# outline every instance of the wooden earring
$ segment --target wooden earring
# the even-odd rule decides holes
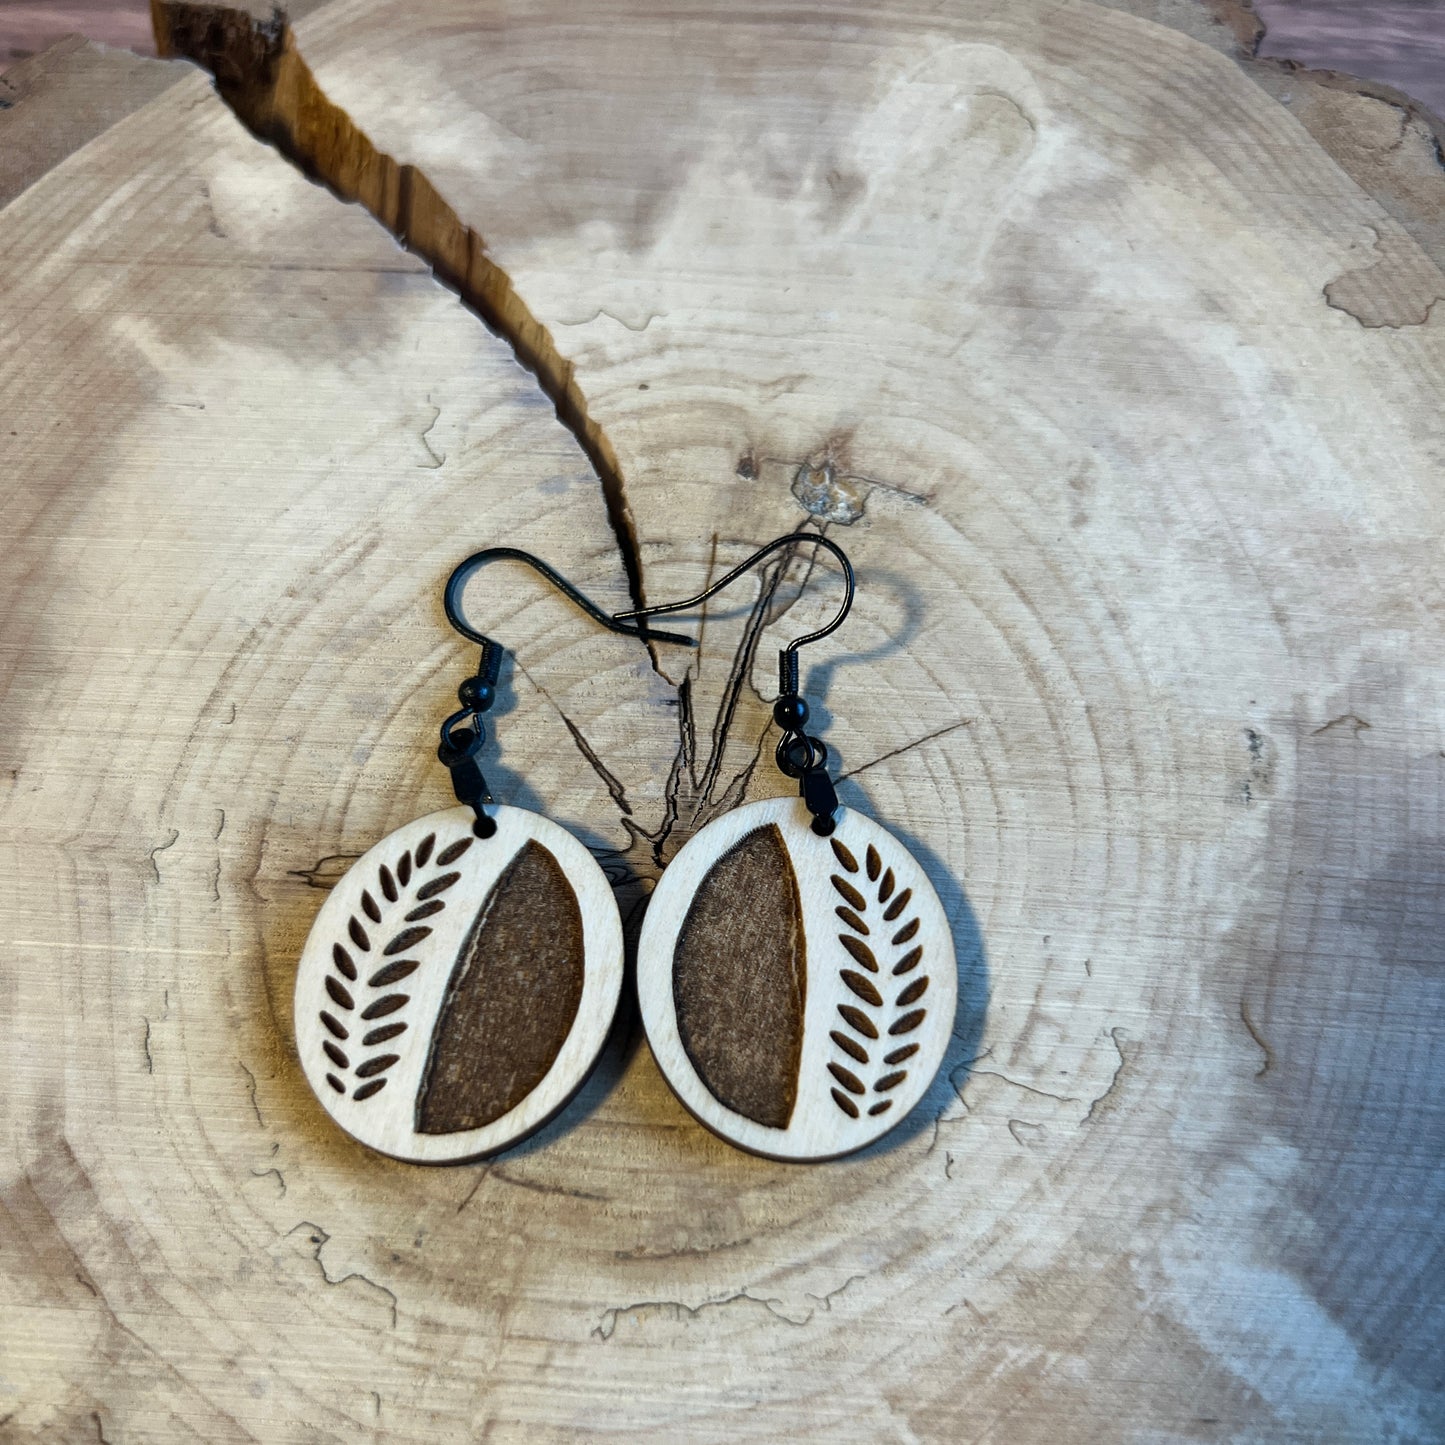
[[[459,806],[408,823],[369,850],[341,878],[317,915],[299,962],[295,991],[295,1040],[306,1077],[331,1118],[356,1140],[386,1155],[417,1163],[458,1163],[493,1154],[529,1136],[565,1106],[593,1068],[614,1018],[624,971],[620,914],[605,875],[588,850],[564,828],[529,810],[494,803],[478,763],[485,737],[481,717],[493,704],[504,649],[466,624],[459,603],[467,578],[485,562],[504,557],[527,562],[605,627],[627,635],[644,635],[609,618],[544,563],[514,548],[492,548],[471,556],[454,571],[445,591],[446,611],[454,627],[483,648],[478,672],[458,689],[462,707],[442,724],[439,757],[449,767]],[[652,639],[693,645],[689,638],[649,632]]]
[[[944,1059],[958,1002],[956,963],[949,920],[923,868],[898,839],[858,810],[840,807],[827,766],[827,745],[805,733],[809,709],[799,693],[797,650],[839,627],[851,606],[855,582],[846,554],[827,538],[796,533],[771,543],[698,597],[626,616],[693,608],[778,547],[804,541],[825,547],[843,564],[845,603],[829,626],[789,644],[780,655],[780,692],[773,714],[784,733],[776,751],[779,769],[799,783],[799,796],[748,804],[706,825],[670,862],[648,905],[639,943],[638,990],[642,1019],[655,1060],[680,1101],[706,1127],[742,1149],[784,1161],[820,1161],[860,1150],[894,1128],[923,1097]]]

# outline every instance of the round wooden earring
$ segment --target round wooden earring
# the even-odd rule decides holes
[[[506,1149],[540,1128],[568,1102],[595,1065],[615,1013],[623,974],[623,940],[617,905],[604,874],[588,850],[563,828],[530,811],[501,805],[485,811],[496,830],[487,838],[475,836],[473,810],[463,806],[422,817],[391,834],[352,865],[323,904],[302,953],[295,988],[296,1042],[305,1075],[334,1122],[360,1142],[394,1158],[421,1163],[458,1163]]]
[[[613,892],[596,860],[574,836],[535,812],[494,804],[479,763],[486,739],[482,718],[495,701],[504,649],[469,625],[462,611],[462,591],[470,575],[493,559],[525,562],[601,625],[628,636],[644,635],[606,615],[547,564],[520,549],[494,546],[459,563],[446,584],[443,604],[452,627],[483,648],[477,673],[458,687],[461,708],[442,723],[438,757],[448,767],[459,806],[411,822],[377,844],[349,869],[320,909],[300,959],[295,988],[295,1035],[304,1074],[333,1120],[360,1143],[401,1160],[435,1164],[465,1162],[509,1148],[540,1128],[568,1102],[594,1066],[614,1018],[623,974],[623,931]],[[692,645],[692,639],[652,631],[650,639]]]
[[[682,1103],[706,1127],[742,1149],[782,1160],[819,1161],[862,1149],[896,1126],[922,1098],[943,1060],[953,1026],[957,996],[956,962],[946,914],[924,871],[901,843],[868,816],[844,809],[830,836],[820,836],[802,799],[782,798],[744,806],[703,828],[671,861],[649,903],[639,945],[638,990],[643,1022],[655,1060]]]
[[[896,1126],[923,1097],[943,1061],[958,1005],[956,961],[947,916],[926,874],[904,845],[869,817],[839,806],[823,741],[804,732],[810,712],[799,691],[798,649],[831,634],[849,614],[855,578],[846,552],[819,533],[799,533],[775,539],[696,597],[625,615],[640,616],[693,609],[775,551],[807,544],[829,551],[842,566],[844,601],[830,623],[781,649],[774,719],[782,733],[776,753],[779,770],[798,782],[800,796],[746,805],[705,826],[671,861],[650,900],[639,943],[638,988],[641,1015],[654,1058],[682,1104],[705,1126],[742,1149],[784,1161],[819,1161],[862,1149]]]

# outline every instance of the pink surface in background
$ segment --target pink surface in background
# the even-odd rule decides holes
[[[151,55],[155,54],[148,0],[47,0],[0,0],[0,69],[44,49],[70,34],[81,34],[94,41]]]
[[[1263,57],[1291,60],[1310,68],[1329,69],[1392,86],[1445,118],[1445,0],[1305,0],[1256,0],[1255,8],[1268,29],[1258,52]]]

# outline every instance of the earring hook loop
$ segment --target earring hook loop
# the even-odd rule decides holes
[[[851,561],[841,547],[820,533],[798,532],[777,538],[760,548],[747,559],[699,594],[686,600],[613,614],[618,619],[643,618],[654,615],[688,610],[716,595],[774,551],[793,544],[811,543],[828,551],[836,558],[842,568],[845,584],[844,597],[837,613],[825,626],[793,640],[780,650],[783,657],[795,656],[800,648],[827,637],[841,625],[850,612],[855,597],[855,578]]]
[[[468,623],[462,608],[462,594],[467,583],[475,572],[490,562],[498,560],[513,560],[525,563],[596,622],[611,632],[635,638],[695,647],[697,640],[683,635],[650,630],[644,624],[635,628],[625,627],[614,617],[604,612],[550,565],[529,552],[511,546],[495,546],[475,552],[456,566],[448,579],[444,592],[444,608],[449,622],[461,635],[486,648],[500,646]],[[634,614],[618,614],[622,618]]]
[[[832,634],[849,615],[855,596],[855,575],[849,558],[840,546],[818,532],[794,532],[768,542],[697,596],[681,601],[614,614],[620,619],[690,610],[711,598],[776,550],[796,544],[813,544],[830,552],[841,565],[845,584],[843,599],[835,616],[825,626],[792,640],[779,651],[779,695],[774,704],[774,720],[783,731],[776,752],[778,766],[785,775],[797,780],[805,807],[813,816],[812,831],[822,837],[834,832],[839,805],[834,784],[828,772],[829,751],[825,743],[804,731],[810,712],[799,690],[799,649]]]

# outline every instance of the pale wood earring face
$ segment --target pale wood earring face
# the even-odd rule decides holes
[[[598,1057],[615,1013],[624,969],[620,916],[606,877],[588,850],[567,831],[531,811],[501,806],[488,810],[497,830],[489,839],[474,836],[472,811],[462,806],[426,816],[394,832],[359,859],[337,884],[317,915],[300,960],[294,995],[297,1049],[310,1084],[335,1122],[360,1142],[400,1160],[440,1164],[478,1158],[513,1145],[546,1123],[580,1087]]]
[[[781,798],[744,806],[703,828],[671,861],[649,903],[639,945],[638,988],[643,1023],[657,1064],[684,1105],[707,1127],[745,1150],[784,1160],[822,1160],[861,1149],[894,1127],[923,1097],[944,1057],[957,1009],[957,973],[951,931],[941,903],[921,867],[899,841],[866,815],[844,808],[832,837],[818,837],[800,799]]]

